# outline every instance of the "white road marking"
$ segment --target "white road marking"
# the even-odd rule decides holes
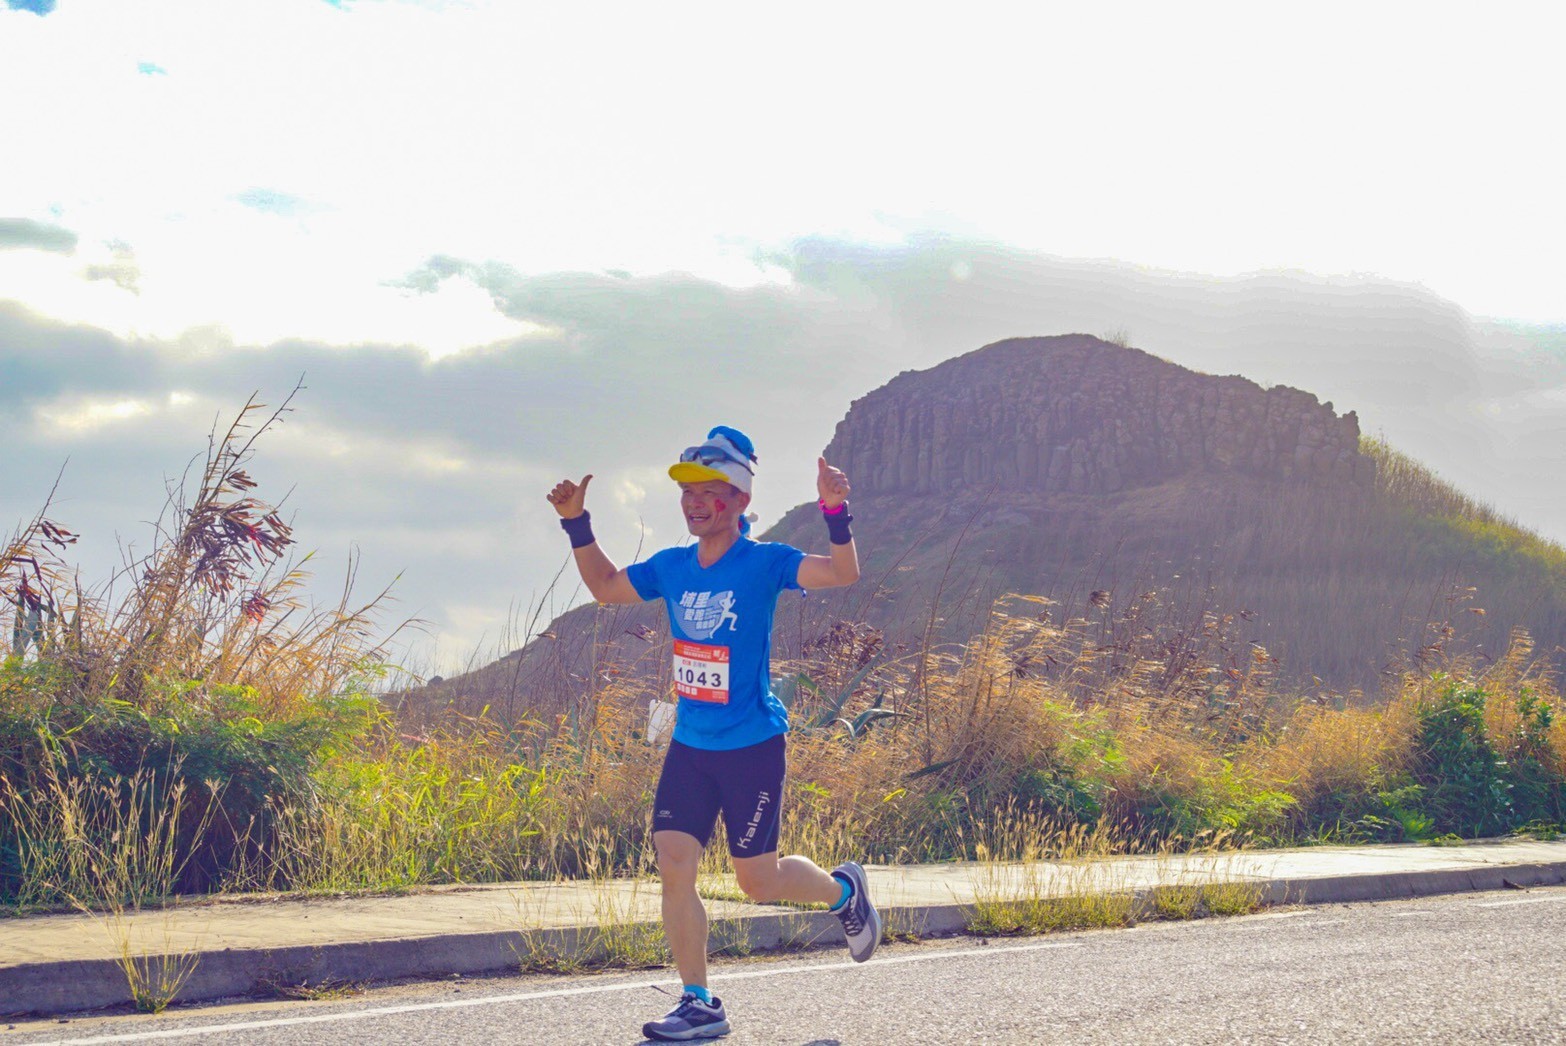
[[[1435,915],[1433,911],[1427,910],[1414,910],[1412,911],[1388,913],[1389,917],[1394,918],[1402,918]]]
[[[326,1023],[341,1020],[353,1020],[415,1012],[462,1008],[593,994],[632,989],[646,989],[669,982],[665,978],[438,1002],[389,1006],[331,1014],[269,1019],[85,1038],[34,1040],[33,1046],[87,1046],[91,1044],[144,1041],[205,1036],[226,1032]],[[1079,942],[1041,942],[1023,945],[981,946],[966,949],[889,957],[873,960],[874,967],[896,964],[1080,947]],[[714,975],[713,982],[726,982],[792,974],[867,968],[863,964],[849,961],[815,965],[802,965]]]
[[[1495,908],[1529,904],[1559,902],[1566,901],[1566,895],[1556,894],[1557,895],[1535,897],[1506,901],[1482,903],[1475,904],[1474,907],[1481,908]]]

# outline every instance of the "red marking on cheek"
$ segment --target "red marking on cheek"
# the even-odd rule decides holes
[[[726,504],[724,501],[715,499],[714,503],[716,511],[720,513],[726,510]]]

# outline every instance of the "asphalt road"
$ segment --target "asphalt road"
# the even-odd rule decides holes
[[[884,947],[868,965],[854,965],[839,951],[716,965],[713,989],[725,999],[735,1031],[722,1042],[783,1044],[1022,1043],[1566,1042],[1566,887],[1300,909],[1244,917],[1025,939],[957,939]],[[376,989],[346,1001],[215,1006],[150,1016],[79,1017],[68,1022],[42,1021],[0,1030],[0,1046],[27,1043],[196,1042],[245,1043],[535,1043],[628,1044],[640,1042],[640,1025],[673,1003],[649,985],[674,986],[662,970],[645,973],[561,978],[512,977]]]

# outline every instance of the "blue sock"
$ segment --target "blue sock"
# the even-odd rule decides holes
[[[848,901],[852,895],[852,887],[850,881],[842,876],[833,876],[841,883],[842,891],[840,898],[830,906],[830,910],[835,912],[841,909]]]
[[[705,1003],[711,1004],[711,998],[708,988],[699,985],[687,984],[683,986],[683,993],[692,994]]]

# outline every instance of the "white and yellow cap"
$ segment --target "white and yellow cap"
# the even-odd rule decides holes
[[[697,483],[711,481],[727,482],[747,495],[751,493],[757,459],[750,439],[738,430],[728,426],[717,426],[711,430],[703,443],[686,449],[680,456],[680,460],[669,468],[668,473],[673,480],[682,483]]]

